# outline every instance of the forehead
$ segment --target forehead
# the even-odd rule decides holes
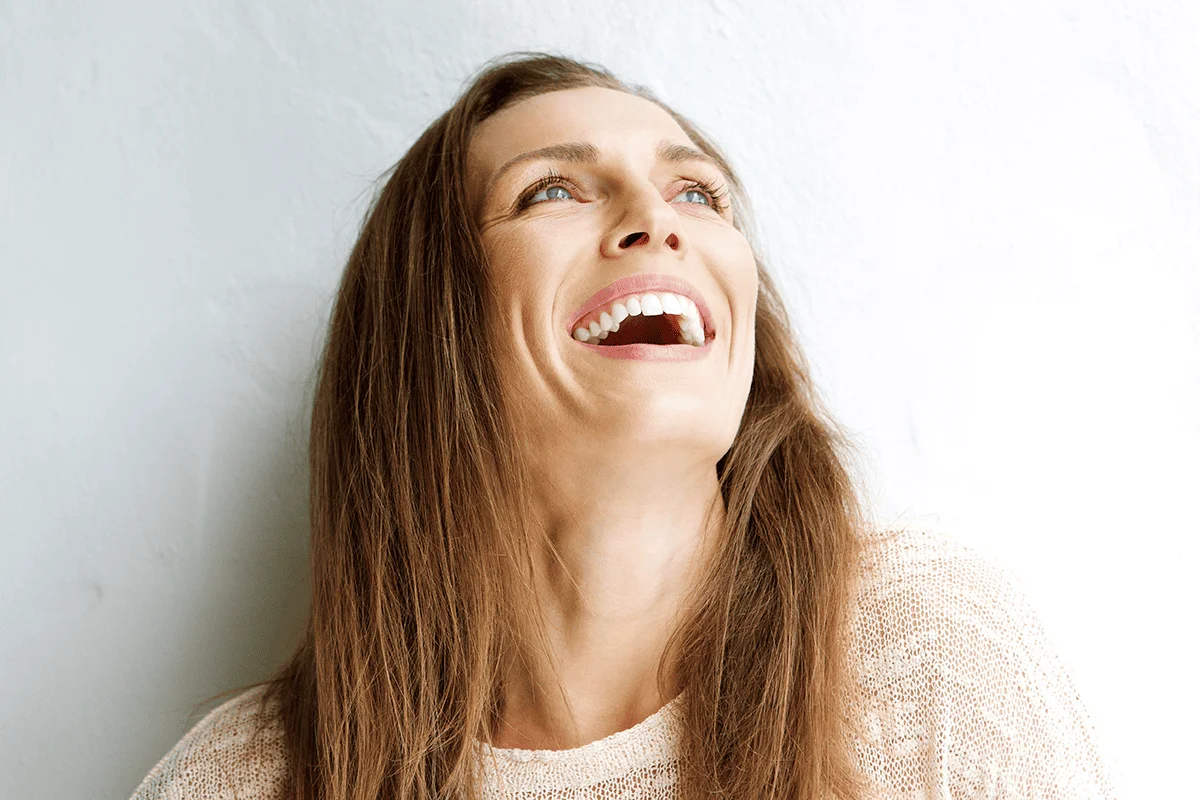
[[[472,181],[476,186],[513,157],[544,146],[571,141],[593,142],[600,150],[642,148],[652,159],[655,144],[664,139],[690,145],[688,136],[665,110],[649,100],[620,91],[599,87],[580,87],[555,91],[524,99],[498,112],[482,122],[473,134],[468,151],[468,163]]]

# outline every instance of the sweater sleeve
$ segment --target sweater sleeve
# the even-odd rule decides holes
[[[212,711],[191,729],[157,764],[134,791],[131,800],[282,800],[286,788],[286,754],[282,728],[277,717],[275,706],[265,701],[260,687],[243,693]]]
[[[855,748],[863,774],[883,796],[935,798],[1041,798],[1045,800],[1079,800],[1114,796],[1107,770],[1097,750],[1085,708],[1024,596],[1004,573],[968,549],[930,531],[902,531],[880,537],[865,550],[859,602],[851,618],[850,655],[861,694]]]

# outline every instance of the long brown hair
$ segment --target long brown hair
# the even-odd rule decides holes
[[[490,337],[476,335],[489,320],[490,273],[467,200],[466,155],[475,126],[505,106],[540,93],[581,86],[607,87],[641,96],[668,110],[697,147],[715,157],[729,179],[736,226],[750,239],[750,213],[742,186],[726,159],[696,126],[636,85],[625,84],[603,68],[556,55],[520,52],[494,59],[480,70],[452,106],[422,133],[375,196],[341,280],[318,373],[311,430],[311,609],[303,641],[290,661],[269,682],[266,697],[279,700],[291,765],[291,797],[300,800],[477,798],[474,739],[487,740],[501,712],[502,658],[514,648],[545,645],[531,571],[536,532],[526,530],[528,486],[511,414],[503,401]],[[853,797],[857,790],[848,743],[844,630],[862,511],[848,464],[848,441],[821,405],[780,296],[753,244],[759,277],[752,384],[737,437],[716,467],[726,512],[720,547],[668,649],[682,688],[681,792],[684,797],[775,798]]]

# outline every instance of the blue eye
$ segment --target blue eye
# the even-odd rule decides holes
[[[712,206],[713,202],[709,200],[709,196],[699,189],[692,188],[686,189],[679,194],[690,194],[694,193],[703,198],[706,205]]]
[[[516,204],[515,211],[520,211],[529,206],[543,201],[534,201],[538,194],[546,191],[549,200],[549,189],[561,189],[569,192],[565,187],[571,185],[569,181],[552,168],[548,174],[537,181],[523,194]]]
[[[549,195],[552,191],[558,190],[566,193],[569,199],[570,193],[564,186],[558,184],[554,184],[534,192],[532,195],[526,197],[524,204],[529,205],[536,204],[536,199],[537,195],[545,193],[547,195],[546,199],[551,199]]]
[[[520,197],[514,210],[518,212],[530,206],[555,199],[550,196],[552,190],[560,190],[567,195],[556,199],[570,199],[575,184],[552,168],[548,174],[537,181]],[[726,209],[722,199],[725,195],[709,182],[702,180],[693,180],[679,194],[698,194],[705,199],[705,204],[721,215]],[[544,192],[547,197],[543,200],[535,199]]]

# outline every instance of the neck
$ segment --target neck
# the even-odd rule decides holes
[[[495,746],[529,749],[563,749],[579,746],[631,727],[659,709],[680,691],[673,663],[664,664],[664,686],[660,687],[656,675],[670,637],[686,612],[687,597],[710,554],[725,514],[714,466],[675,473],[671,481],[651,480],[644,474],[622,473],[605,482],[597,481],[594,463],[591,481],[560,480],[539,485],[551,487],[538,505],[545,510],[542,530],[548,532],[535,556],[535,579],[551,651],[508,659],[501,724],[493,736]]]

